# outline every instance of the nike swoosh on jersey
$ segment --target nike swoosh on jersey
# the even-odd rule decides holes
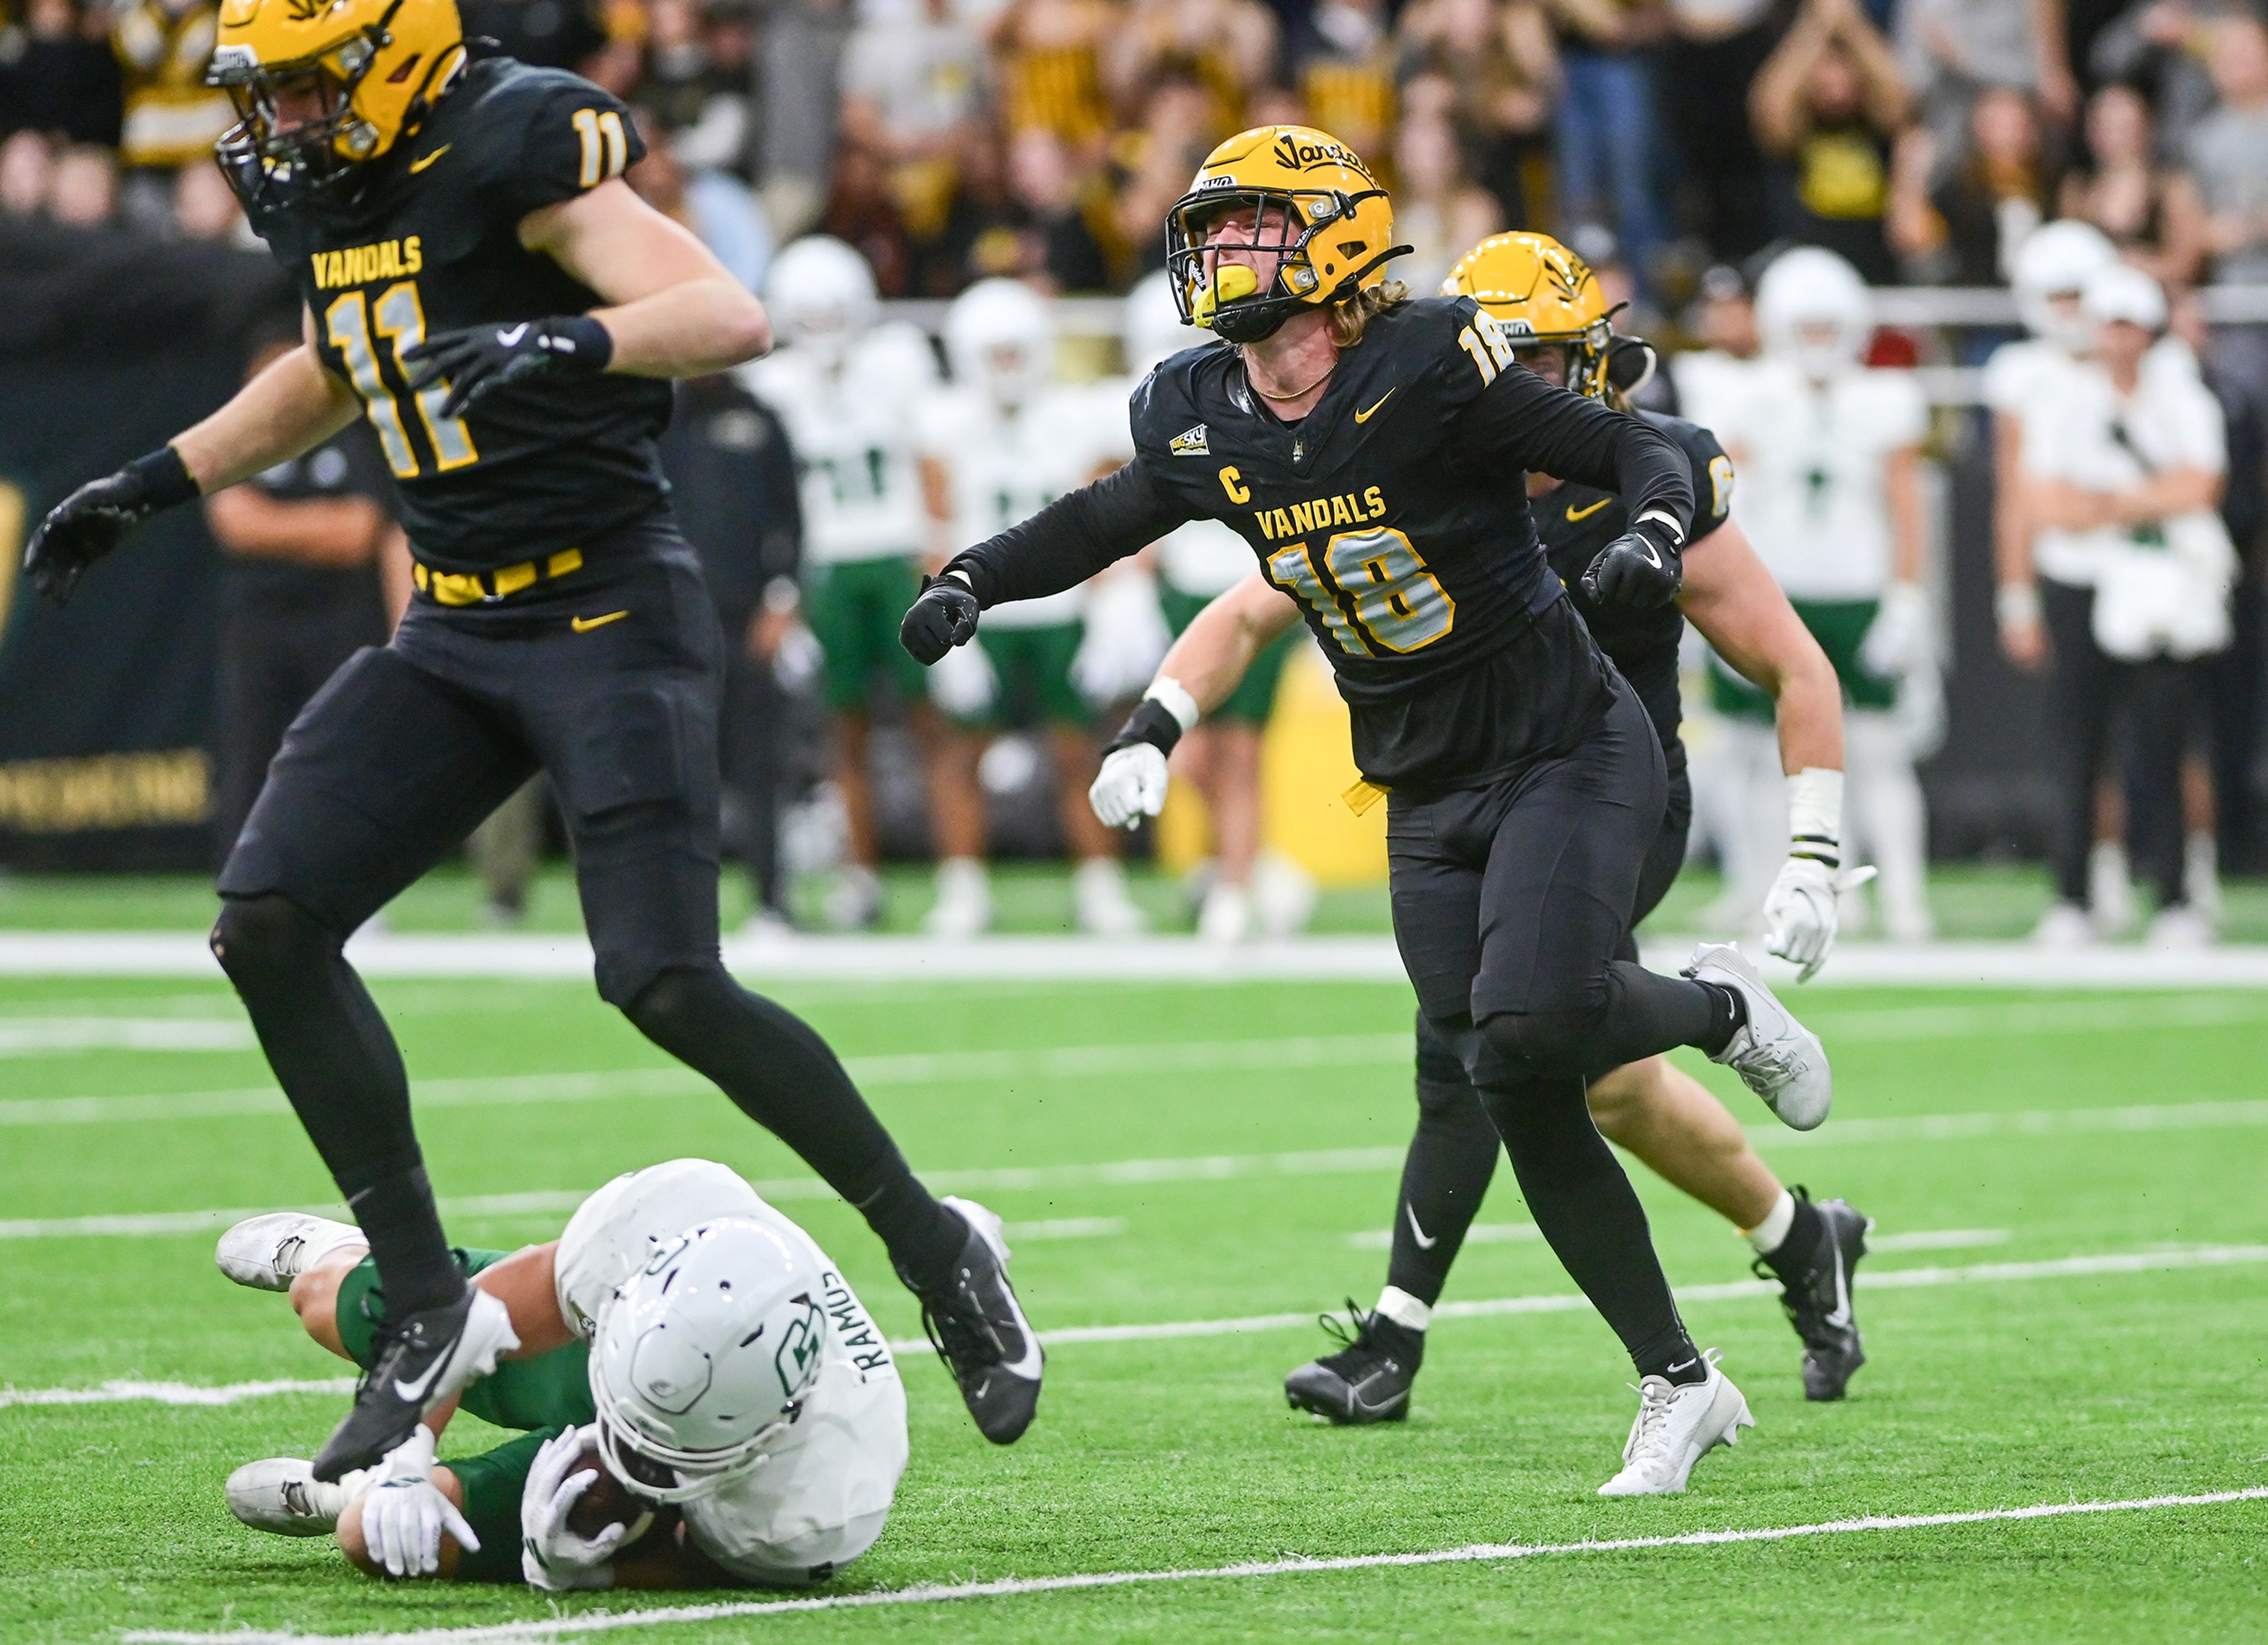
[[[499,329],[497,333],[497,342],[508,347],[516,345],[529,329],[529,322],[523,322],[509,329]]]
[[[571,625],[574,632],[578,634],[586,632],[627,616],[629,613],[626,609],[589,619],[579,616],[571,617]]]
[[[1405,1202],[1405,1213],[1416,1241],[1421,1250],[1432,1250],[1438,1243],[1439,1236],[1429,1237],[1425,1236],[1414,1213],[1414,1209]]]
[[[1569,504],[1565,511],[1565,519],[1570,523],[1575,523],[1588,518],[1606,507],[1616,499],[1607,496],[1580,510]]]
[[[422,173],[449,151],[451,144],[444,144],[439,147],[411,162],[408,168],[409,173],[413,175]]]
[[[1380,400],[1366,409],[1358,409],[1353,419],[1359,424],[1366,422],[1370,417],[1376,413],[1396,389],[1389,388],[1385,395],[1381,396]]]

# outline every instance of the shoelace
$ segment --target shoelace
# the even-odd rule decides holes
[[[1008,1357],[995,1324],[983,1309],[965,1280],[957,1279],[949,1302],[924,1296],[922,1315],[924,1331],[933,1346],[959,1376],[965,1375],[964,1368],[1003,1363]]]
[[[1338,1371],[1346,1368],[1341,1363],[1355,1354],[1379,1354],[1380,1349],[1373,1336],[1380,1316],[1374,1311],[1365,1311],[1351,1297],[1345,1300],[1345,1316],[1327,1312],[1317,1317],[1320,1326],[1339,1345],[1336,1351],[1322,1356],[1321,1362]]]
[[[1633,1465],[1650,1452],[1657,1453],[1666,1442],[1670,1411],[1678,1390],[1667,1383],[1655,1385],[1628,1384],[1641,1395],[1641,1410],[1624,1452],[1625,1465]]]

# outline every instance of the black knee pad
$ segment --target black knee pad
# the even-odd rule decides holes
[[[1479,1024],[1480,1032],[1502,1058],[1517,1067],[1539,1074],[1585,1073],[1594,1058],[1588,1049],[1599,1013],[1594,1009],[1491,1014]]]
[[[240,985],[249,979],[297,974],[304,967],[336,956],[343,941],[284,896],[271,892],[248,897],[226,896],[209,938],[209,946],[225,973]]]
[[[721,964],[705,966],[681,966],[663,970],[620,1007],[641,1033],[666,1048],[687,1043],[690,1037],[715,1026],[719,1010],[729,1010],[741,991]]]
[[[1470,1081],[1462,1059],[1421,1010],[1415,1017],[1415,1075],[1418,1101],[1422,1106],[1432,1109],[1450,1092],[1469,1089]]]

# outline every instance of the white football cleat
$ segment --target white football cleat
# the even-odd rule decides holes
[[[2043,915],[2032,932],[2030,940],[2036,945],[2053,949],[2065,950],[2092,945],[2096,940],[2095,929],[2087,910],[2076,904],[2060,901],[2051,905]]]
[[[253,1462],[239,1468],[229,1477],[225,1488],[228,1509],[236,1518],[252,1529],[279,1536],[308,1537],[331,1535],[345,1509],[359,1494],[370,1478],[368,1471],[356,1471],[335,1484],[315,1480],[310,1460],[280,1457]]]
[[[948,941],[967,941],[985,933],[991,925],[993,912],[987,873],[983,864],[968,859],[953,859],[939,863],[936,873],[937,899],[923,922],[928,935]]]
[[[1230,947],[1242,942],[1251,935],[1255,926],[1254,899],[1248,889],[1216,880],[1205,895],[1198,914],[1197,933],[1202,941]]]
[[[286,1293],[295,1279],[325,1257],[349,1244],[368,1245],[357,1226],[305,1213],[284,1212],[254,1216],[233,1225],[220,1236],[214,1258],[222,1272],[239,1286]]]
[[[1130,898],[1123,868],[1115,859],[1097,858],[1080,862],[1072,874],[1077,926],[1087,934],[1119,938],[1141,935],[1148,930],[1148,917]]]
[[[1699,944],[1683,976],[1732,989],[1744,1003],[1746,1020],[1712,1060],[1732,1067],[1749,1088],[1786,1125],[1798,1131],[1814,1130],[1827,1118],[1832,1103],[1831,1071],[1821,1041],[1782,1007],[1754,966],[1734,946]]]
[[[1717,1366],[1717,1350],[1706,1354],[1708,1381],[1680,1387],[1660,1376],[1646,1376],[1638,1386],[1642,1404],[1625,1445],[1623,1469],[1598,1489],[1601,1496],[1627,1496],[1683,1493],[1694,1464],[1717,1445],[1737,1445],[1739,1427],[1756,1426],[1744,1398]]]

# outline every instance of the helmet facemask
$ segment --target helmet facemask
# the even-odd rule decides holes
[[[672,1444],[666,1437],[651,1431],[636,1401],[610,1391],[595,1356],[590,1365],[600,1452],[609,1470],[634,1495],[655,1504],[684,1504],[714,1494],[762,1465],[773,1443],[786,1432],[800,1413],[800,1401],[789,1401],[774,1418],[736,1443],[717,1450],[692,1450]]]
[[[1167,213],[1168,266],[1175,302],[1183,319],[1237,344],[1263,342],[1301,308],[1319,308],[1352,295],[1391,251],[1351,270],[1328,296],[1319,293],[1320,277],[1308,257],[1314,237],[1352,213],[1359,201],[1384,195],[1384,191],[1291,190],[1218,187],[1200,188],[1182,197]],[[1216,245],[1211,235],[1223,216],[1241,210],[1253,212],[1253,237],[1248,240]],[[1220,259],[1228,250],[1254,253],[1259,267]],[[1272,276],[1263,278],[1271,254],[1275,260]]]

